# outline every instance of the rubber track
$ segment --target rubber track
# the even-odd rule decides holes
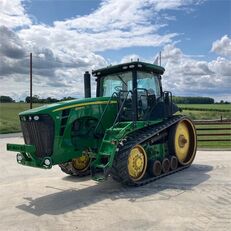
[[[141,186],[149,183],[159,179],[166,176],[173,174],[189,167],[190,165],[191,164],[184,166],[180,166],[176,169],[168,172],[169,173],[164,173],[159,176],[153,177],[149,177],[140,181],[135,182],[130,180],[131,181],[128,181],[128,177],[129,177],[126,169],[124,169],[125,165],[127,168],[127,157],[126,152],[127,152],[133,147],[136,145],[141,145],[146,142],[150,140],[152,138],[158,135],[165,130],[169,128],[177,123],[181,120],[185,118],[185,116],[175,116],[170,119],[167,120],[158,125],[155,125],[141,129],[133,133],[128,137],[123,140],[125,141],[119,145],[121,146],[118,146],[118,150],[115,159],[115,164],[113,164],[112,171],[111,170],[112,177],[116,180],[126,184],[126,185],[137,186]]]
[[[72,164],[72,162],[65,162],[67,163],[59,164],[59,166],[63,172],[69,175],[75,176],[78,177],[83,177],[89,175],[90,175],[90,169],[87,169],[87,170],[83,172],[75,170]]]

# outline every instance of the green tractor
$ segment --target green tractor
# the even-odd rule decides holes
[[[127,185],[142,185],[190,166],[196,154],[196,132],[192,120],[178,113],[179,109],[172,101],[172,92],[162,90],[161,77],[165,68],[152,64],[136,61],[99,69],[91,72],[96,82],[96,97],[91,98],[91,76],[88,71],[84,75],[85,98],[47,105],[26,111],[19,114],[25,145],[7,144],[7,150],[17,152],[17,162],[23,165],[47,169],[58,164],[64,173],[79,177],[91,174],[93,179],[100,181],[106,179],[109,175],[117,181]]]

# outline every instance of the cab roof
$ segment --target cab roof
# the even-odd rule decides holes
[[[165,70],[163,67],[153,64],[137,61],[133,61],[135,62],[130,62],[116,65],[110,66],[105,67],[107,68],[102,68],[97,70],[93,70],[91,74],[97,77],[120,72],[130,71],[134,69],[141,71],[148,72],[152,72],[158,74],[163,74]]]

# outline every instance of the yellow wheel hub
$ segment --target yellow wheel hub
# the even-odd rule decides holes
[[[186,164],[190,163],[193,159],[195,155],[196,147],[196,135],[195,130],[191,122],[190,121],[185,119],[185,120],[180,121],[177,126],[175,132],[174,142],[175,150],[176,155],[178,159],[181,164]]]
[[[147,165],[147,155],[144,149],[140,145],[136,145],[135,148],[134,146],[130,152],[128,159],[128,172],[131,178],[135,181],[137,181],[141,179],[144,175],[146,171]]]
[[[183,121],[179,123],[176,129],[175,138],[175,148],[177,156],[180,161],[184,161],[186,158],[188,153],[190,142],[189,137],[189,133],[187,125],[184,121]]]
[[[73,167],[77,170],[82,171],[84,171],[88,169],[90,163],[90,159],[88,153],[84,154],[81,156],[72,160]]]

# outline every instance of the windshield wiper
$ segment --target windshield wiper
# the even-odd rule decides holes
[[[119,74],[116,74],[116,75],[126,86],[127,88],[127,84],[126,83]]]

